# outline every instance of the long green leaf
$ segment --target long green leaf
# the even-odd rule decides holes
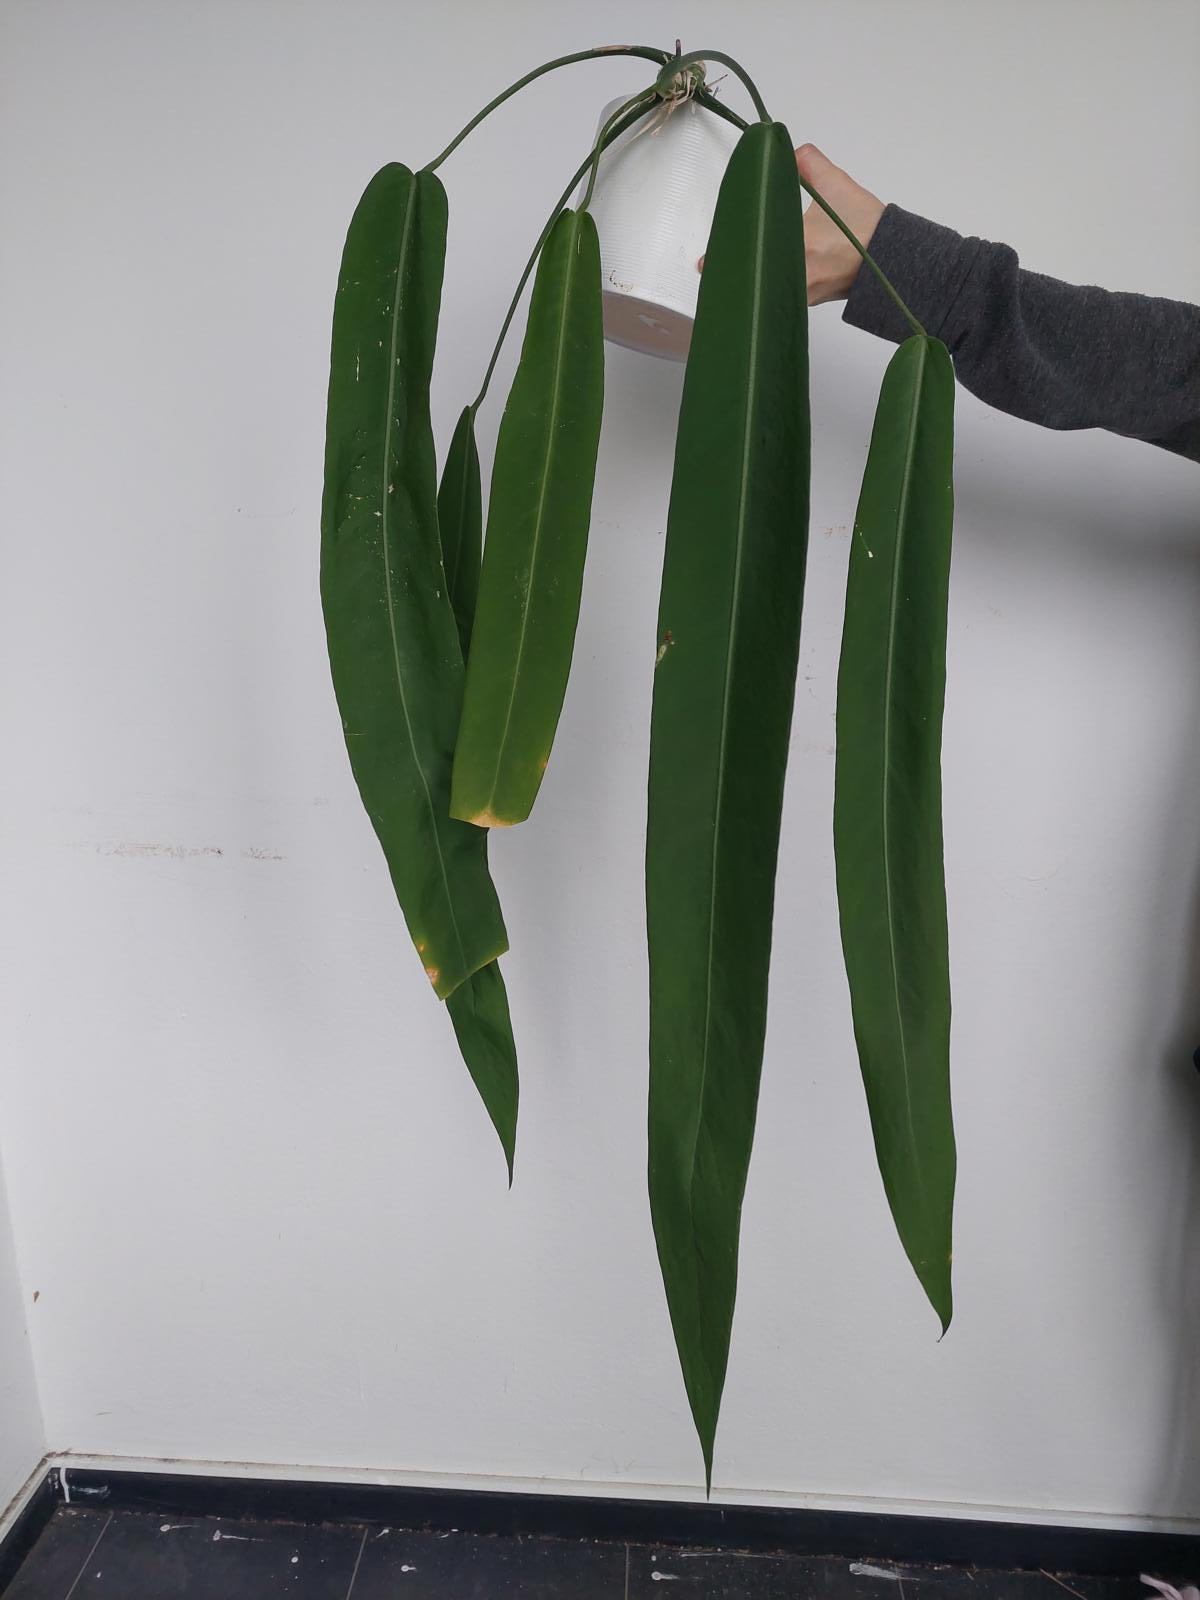
[[[477,598],[482,550],[482,512],[480,467],[474,429],[475,408],[468,406],[461,413],[449,447],[438,493],[438,517],[444,565],[449,595],[457,626],[464,660],[467,656]]]
[[[679,1357],[709,1481],[735,1301],[740,1215],[755,1123],[765,1026],[775,869],[798,651],[807,533],[809,445],[806,308],[802,208],[791,138],[781,123],[752,125],[735,148],[722,183],[707,253],[683,394],[666,541],[653,702],[646,871],[650,974],[649,1187],[657,1245]]]
[[[596,227],[589,214],[568,210],[559,215],[539,261],[521,357],[499,430],[478,599],[451,790],[451,814],[485,827],[522,821],[532,809],[551,748],[567,684],[579,608],[602,409],[603,371],[600,267]]]
[[[940,796],[940,743],[944,695],[948,587],[951,547],[954,376],[949,353],[939,341],[918,335],[903,343],[889,364],[880,396],[852,541],[838,688],[834,834],[840,919],[856,1036],[881,1175],[902,1244],[944,1328],[952,1318],[951,1235],[956,1163],[949,1080],[950,998]]]
[[[519,1093],[518,1064],[505,986],[497,962],[481,968],[449,996],[446,1003],[464,1061],[500,1138],[512,1183]],[[447,583],[464,656],[468,650],[474,615],[482,548],[482,513],[479,461],[474,432],[474,409],[468,406],[461,414],[448,451],[438,495],[439,524]]]
[[[429,414],[429,392],[445,254],[446,198],[438,178],[391,163],[370,182],[351,220],[341,266],[334,313],[322,521],[321,588],[333,679],[354,777],[381,844],[408,927],[434,989],[443,999],[508,946],[504,925],[488,872],[484,837],[447,814],[451,767],[463,687],[461,652],[442,568],[436,510],[436,466]]]

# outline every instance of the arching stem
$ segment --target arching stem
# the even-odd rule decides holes
[[[721,101],[713,91],[701,86],[696,90],[694,99],[724,120],[743,131],[749,126],[746,120]]]
[[[843,234],[875,276],[896,305],[915,334],[926,336],[926,331],[867,249],[861,243],[848,226],[821,195],[798,173],[800,186]],[[718,101],[709,90],[697,90],[696,99],[708,109],[744,130],[748,125],[743,118]]]
[[[914,334],[926,336],[926,330],[911,310],[869,252],[821,195],[800,176],[799,181],[801,187],[842,233],[876,277],[908,323]]]
[[[524,75],[492,100],[468,122],[458,134],[424,170],[434,172],[468,135],[476,127],[494,110],[523,88],[540,77],[556,69],[579,62],[606,56],[635,57],[652,61],[660,66],[672,59],[669,52],[646,46],[604,46],[573,53],[550,61]]]
[[[543,247],[556,220],[575,189],[597,160],[599,153],[649,111],[652,102],[648,101],[625,112],[618,123],[607,125],[607,131],[602,133],[593,149],[576,171],[559,198],[544,227],[525,266],[506,314],[479,392],[472,404],[472,409],[477,411],[486,395],[504,341],[525,287]]]
[[[598,172],[601,154],[609,141],[610,131],[628,114],[636,110],[640,114],[651,109],[659,97],[655,89],[651,88],[635,96],[616,109],[601,129],[591,156],[591,166],[586,189],[578,209],[586,211],[591,201]]]

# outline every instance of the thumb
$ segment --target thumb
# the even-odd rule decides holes
[[[813,187],[820,189],[832,179],[841,176],[841,172],[824,154],[818,147],[810,143],[806,143],[794,151],[799,174]]]

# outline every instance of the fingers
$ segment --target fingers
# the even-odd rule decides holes
[[[802,178],[815,188],[821,189],[828,182],[830,177],[843,178],[847,177],[814,144],[806,143],[795,150],[795,157],[798,170]],[[705,259],[702,255],[697,262],[697,270],[702,273]]]
[[[805,143],[795,150],[796,169],[804,182],[835,206],[864,243],[868,242],[883,208],[881,202],[861,187],[842,169],[838,167],[813,143]],[[858,270],[859,258],[834,226],[813,206],[806,213],[806,251],[810,303],[815,304],[831,298],[844,298]],[[704,256],[697,261],[697,270],[703,272]]]

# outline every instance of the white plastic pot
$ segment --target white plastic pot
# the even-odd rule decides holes
[[[604,337],[616,344],[679,362],[687,358],[699,287],[698,261],[706,249],[721,180],[739,129],[692,100],[656,109],[613,142],[601,158],[590,210],[597,224],[602,264]],[[615,99],[601,111],[600,128],[623,102]]]

